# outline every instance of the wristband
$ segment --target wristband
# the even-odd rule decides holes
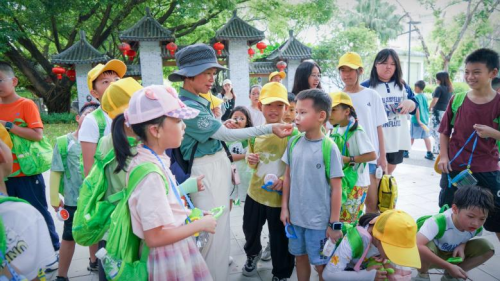
[[[6,122],[5,125],[6,130],[10,132],[10,131],[12,128],[14,124],[11,122]]]

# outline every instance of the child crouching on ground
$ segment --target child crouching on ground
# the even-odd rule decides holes
[[[392,275],[397,275],[401,279],[411,280],[411,271],[407,270],[403,270],[399,267],[407,267],[420,268],[421,264],[416,242],[417,226],[413,218],[403,211],[394,209],[387,211],[380,215],[375,213],[369,213],[364,215],[360,218],[358,226],[349,230],[335,251],[323,273],[324,280],[387,280],[386,278],[392,279]],[[371,265],[364,263],[365,259],[378,261],[379,265]],[[396,267],[395,274],[388,274],[388,272],[393,272]]]
[[[438,268],[445,269],[445,274],[441,280],[459,280],[457,278],[467,279],[467,271],[468,271],[482,264],[492,257],[494,253],[494,247],[488,240],[481,238],[473,239],[475,236],[482,235],[483,225],[490,211],[494,210],[494,201],[493,196],[489,190],[478,186],[467,186],[461,188],[455,193],[453,207],[442,214],[444,219],[440,220],[435,216],[427,219],[420,229],[417,235],[417,242],[422,261],[422,266],[416,279],[422,281],[429,280],[428,268]],[[448,258],[460,257],[464,261],[457,263],[451,263]]]

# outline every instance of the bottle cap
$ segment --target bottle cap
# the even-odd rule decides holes
[[[107,254],[107,250],[104,248],[102,248],[98,250],[95,254],[95,255],[97,258],[102,260]]]

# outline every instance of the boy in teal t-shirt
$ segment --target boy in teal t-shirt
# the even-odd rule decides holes
[[[64,221],[64,225],[61,245],[59,253],[59,266],[56,281],[63,281],[68,280],[68,272],[75,249],[75,242],[72,235],[72,229],[74,214],[77,208],[77,201],[79,194],[80,187],[83,182],[83,164],[81,160],[82,153],[80,144],[78,140],[78,133],[85,116],[89,114],[100,106],[96,103],[87,103],[82,108],[76,118],[78,125],[78,130],[59,137],[54,149],[53,154],[50,178],[50,201],[56,212],[61,208],[65,208],[69,215],[68,219]],[[59,193],[64,196],[64,200],[59,199]],[[63,188],[60,188],[62,183]]]
[[[425,81],[420,80],[415,83],[415,98],[419,104],[419,106],[416,111],[416,114],[411,117],[411,144],[413,145],[415,139],[424,139],[425,144],[427,151],[425,158],[430,160],[434,160],[434,156],[431,150],[431,143],[430,138],[429,129],[427,125],[429,121],[429,108],[427,99],[423,91],[425,87]]]

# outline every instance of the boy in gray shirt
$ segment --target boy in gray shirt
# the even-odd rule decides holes
[[[288,148],[282,159],[287,165],[283,187],[281,219],[289,232],[295,231],[295,235],[289,235],[289,252],[296,257],[297,276],[299,280],[310,280],[310,267],[309,263],[315,266],[321,281],[322,272],[329,258],[320,254],[328,238],[334,243],[343,236],[341,230],[342,225],[339,221],[342,193],[341,180],[343,176],[341,155],[338,149],[331,139],[324,135],[322,128],[329,117],[331,106],[331,98],[320,89],[311,89],[300,92],[297,96],[295,124],[302,134],[291,139],[288,144]]]

